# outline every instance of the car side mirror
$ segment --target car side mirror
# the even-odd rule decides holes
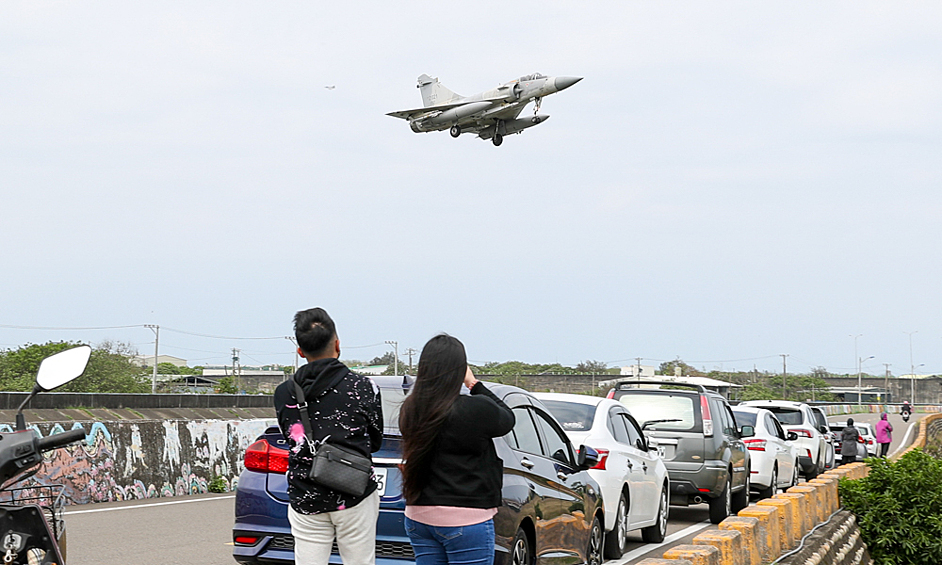
[[[788,433],[787,431],[786,441],[794,441],[798,439],[798,437],[797,433],[793,431],[789,431]]]
[[[755,431],[753,426],[745,425],[740,428],[740,437],[746,438],[755,436]]]
[[[578,451],[577,458],[577,465],[580,470],[585,470],[593,467],[599,462],[599,452],[589,446],[581,445]]]
[[[829,432],[828,428],[825,426],[821,426],[819,429],[820,432],[824,434],[828,434]]]

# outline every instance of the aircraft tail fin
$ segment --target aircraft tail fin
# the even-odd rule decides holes
[[[418,77],[417,86],[420,90],[424,106],[427,107],[445,103],[462,98],[462,97],[444,86],[435,78],[423,74]]]

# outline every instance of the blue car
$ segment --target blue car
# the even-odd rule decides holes
[[[496,540],[495,565],[532,565],[548,562],[599,565],[602,561],[604,515],[599,486],[585,471],[597,463],[599,455],[590,446],[574,450],[563,430],[538,399],[516,387],[485,382],[490,390],[515,411],[516,423],[513,432],[494,440],[498,455],[504,462],[502,505],[494,519]],[[288,459],[288,444],[277,426],[269,427],[246,451],[245,466],[236,490],[235,521],[233,529],[234,557],[241,564],[289,564],[294,562],[293,541],[287,516],[288,503],[286,472]],[[385,427],[382,448],[373,455],[374,468],[380,480],[380,508],[376,538],[376,561],[378,565],[407,565],[414,562],[414,554],[403,524],[405,502],[401,494],[399,408],[411,385],[411,377],[373,377],[382,392]],[[329,562],[342,563],[335,547]]]

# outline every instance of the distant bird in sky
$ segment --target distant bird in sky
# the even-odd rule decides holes
[[[323,88],[325,88],[329,90],[332,90],[336,88],[335,85],[328,85]]]

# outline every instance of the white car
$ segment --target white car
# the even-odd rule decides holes
[[[736,406],[733,411],[738,427],[751,426],[754,430],[754,436],[743,438],[751,457],[751,485],[761,498],[771,498],[780,488],[784,489],[797,485],[799,471],[798,454],[794,444],[798,434],[794,432],[786,432],[772,412],[763,408]]]
[[[827,426],[819,424],[810,406],[804,403],[780,400],[754,400],[740,403],[736,408],[748,406],[763,408],[773,412],[785,430],[795,432],[799,438],[794,443],[798,451],[800,470],[809,481],[825,470],[829,446],[826,434],[830,433]]]
[[[869,456],[877,456],[878,446],[876,442],[875,433],[870,423],[861,423],[855,422],[855,425],[864,441]]]
[[[640,426],[623,404],[611,399],[571,394],[535,393],[560,424],[575,445],[584,444],[597,450],[600,455],[599,463],[589,470],[589,475],[600,484],[604,509],[605,553],[608,558],[617,559],[624,553],[628,531],[640,529],[644,542],[661,543],[666,535],[669,507],[669,480],[666,466],[657,453],[651,451]]]

